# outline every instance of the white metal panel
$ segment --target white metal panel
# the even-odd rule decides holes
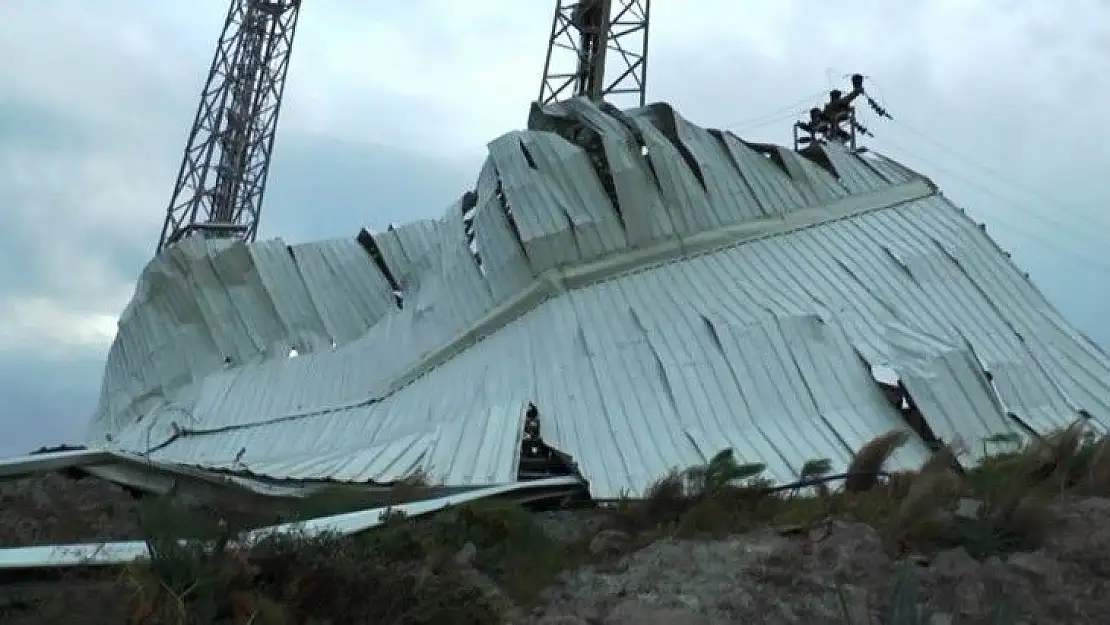
[[[1076,407],[1070,404],[1066,396],[1052,384],[1052,379],[1032,360],[1023,363],[1003,362],[989,368],[993,387],[1001,402],[1004,411],[1035,431],[1044,432],[1066,428],[1081,418],[1081,413]]]
[[[543,131],[515,134],[515,173],[549,204],[533,205],[540,212],[590,201],[577,219],[566,209],[552,236],[573,238],[595,228],[589,246],[627,244],[632,248],[535,276],[495,195],[500,175],[491,157],[478,179],[475,226],[481,270],[466,249],[460,203],[443,217],[376,235],[387,264],[405,285],[405,307],[380,313],[347,292],[386,294],[360,277],[372,261],[355,241],[320,255],[341,266],[345,292],[332,295],[316,277],[318,305],[306,306],[296,284],[271,289],[267,284],[293,279],[287,264],[270,268],[262,254],[251,253],[260,282],[273,301],[274,318],[305,317],[312,308],[356,339],[291,359],[262,359],[259,343],[235,316],[263,315],[261,304],[239,304],[214,277],[242,269],[219,266],[221,245],[172,252],[148,266],[109,356],[101,405],[92,425],[98,442],[111,433],[120,448],[143,452],[156,446],[155,459],[292,479],[326,476],[354,481],[390,481],[418,467],[456,485],[512,477],[521,406],[532,400],[540,409],[545,436],[576,461],[599,498],[642,491],[668,471],[706,460],[726,445],[744,460],[766,462],[774,479],[790,479],[808,459],[829,458],[841,466],[865,438],[883,433],[891,419],[866,372],[868,364],[901,367],[931,426],[971,443],[1010,423],[1002,406],[1039,431],[1058,420],[1063,405],[1110,423],[1110,359],[1071,329],[976,226],[940,196],[918,178],[897,187],[853,195],[815,164],[788,151],[775,151],[787,170],[730,135],[721,135],[727,151],[700,150],[696,158],[729,160],[698,168],[731,177],[721,188],[746,184],[770,216],[677,238],[648,163],[629,128],[637,124],[579,101],[560,106],[551,127],[594,130],[616,178],[622,220],[609,222],[595,179],[576,180],[587,153]],[[685,205],[695,229],[721,223],[723,213],[704,201]],[[664,132],[645,126],[647,140],[670,144],[674,181],[694,176]],[[245,358],[224,371],[223,358],[229,350]],[[919,441],[895,462],[911,463]],[[982,370],[999,371],[993,391]],[[534,171],[519,145],[533,147]],[[1030,374],[1044,376],[1034,390],[1026,381]],[[623,227],[624,243],[606,229]]]
[[[264,289],[269,295],[273,306],[284,327],[291,346],[301,354],[330,347],[332,340],[326,329],[303,281],[289,247],[279,239],[254,243],[248,247],[254,259],[254,265]]]
[[[725,131],[721,136],[731,159],[760,202],[763,212],[769,215],[781,215],[809,205],[813,202],[770,157],[759,153],[749,147],[738,137]]]
[[[272,300],[263,285],[255,266],[255,259],[246,243],[237,242],[219,251],[212,265],[214,273],[243,321],[243,325],[252,343],[266,358],[287,355],[291,347],[288,332],[279,318]]]
[[[358,338],[375,322],[394,308],[394,297],[388,284],[365,250],[353,239],[326,241],[293,246],[292,251],[306,288],[321,316],[324,325],[335,342],[346,343]]]
[[[582,259],[568,218],[561,206],[563,199],[556,189],[546,183],[541,174],[532,168],[526,158],[519,134],[509,133],[498,138],[488,144],[490,159],[495,165],[510,215],[535,273]]]
[[[798,188],[809,200],[810,204],[822,204],[849,195],[849,191],[827,171],[807,158],[785,147],[776,147],[776,152],[784,167]]]
[[[629,128],[622,122],[600,111],[596,105],[580,98],[561,103],[552,109],[556,114],[576,123],[581,123],[598,133],[608,172],[612,177],[619,210],[622,216],[629,244],[634,247],[645,245],[675,235],[676,229],[647,160],[641,151],[641,147]]]
[[[503,210],[497,187],[498,183],[497,172],[492,160],[487,160],[479,175],[476,192],[477,202],[474,211],[474,242],[482,263],[482,267],[495,301],[502,301],[521,291],[531,283],[534,275],[513,224]]]
[[[743,173],[732,160],[724,143],[708,130],[692,124],[666,105],[656,105],[656,116],[663,118],[664,123],[673,126],[676,137],[696,162],[704,180],[711,208],[715,213],[719,223],[730,224],[767,216],[744,178]]]
[[[853,154],[844,146],[834,143],[821,145],[819,148],[829,161],[836,172],[839,182],[847,188],[851,193],[860,193],[877,190],[891,185],[892,183],[875,170],[871,168],[865,160]]]
[[[587,260],[627,248],[627,238],[610,200],[587,154],[579,147],[553,133],[541,132],[530,132],[520,134],[521,141],[532,157],[539,171],[545,175],[545,181],[561,199],[561,208],[566,214],[575,230],[582,259]]]
[[[893,365],[911,397],[935,435],[946,443],[963,443],[971,458],[977,460],[994,451],[987,443],[992,439],[999,436],[1024,436],[1018,426],[1003,413],[1001,405],[984,373],[969,350],[953,347],[944,351],[925,354],[900,349],[898,343],[892,343]]]
[[[646,147],[646,156],[662,196],[664,210],[668,211],[677,233],[685,235],[721,227],[727,223],[714,213],[705,190],[701,185],[696,174],[687,163],[678,147],[649,119],[643,116],[632,118]]]
[[[420,220],[404,224],[373,235],[374,239],[382,253],[386,265],[403,290],[410,288],[417,276],[426,265],[428,255],[432,253],[433,246],[432,238],[438,225],[438,221],[428,220]]]

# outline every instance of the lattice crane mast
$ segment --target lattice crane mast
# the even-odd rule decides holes
[[[636,97],[636,106],[645,105],[650,0],[557,0],[547,52],[538,102],[542,105],[571,97],[584,96],[594,100],[608,99],[613,95],[624,94]]]
[[[232,0],[190,133],[157,248],[159,252],[184,237],[196,235],[237,239],[250,242],[256,237],[284,86],[300,8],[301,0]]]

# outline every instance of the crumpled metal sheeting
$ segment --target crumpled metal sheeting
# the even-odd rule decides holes
[[[1069,324],[1047,301],[1035,286],[1009,262],[995,242],[977,228],[958,228],[950,223],[937,221],[917,223],[922,240],[928,240],[945,251],[948,257],[972,283],[982,299],[996,309],[1006,325],[1020,340],[1022,355],[1015,360],[1031,357],[1053,387],[1065,396],[1070,404],[1089,413],[1101,429],[1110,426],[1110,397],[1107,393],[1107,374],[1110,370],[1110,356]],[[976,350],[988,371],[997,364],[983,354],[984,347],[976,344]],[[1010,404],[1020,403],[1014,398],[1003,398]]]
[[[696,181],[680,147],[646,120],[670,127],[658,112],[613,116],[584,101],[556,106],[548,131],[572,121],[596,129],[616,179],[620,222],[610,203],[591,204],[589,228],[558,209],[598,195],[599,177],[568,180],[587,155],[543,130],[518,134],[516,143],[498,142],[478,179],[475,240],[483,262],[479,269],[466,246],[460,202],[443,218],[374,235],[389,268],[403,284],[405,306],[382,317],[354,341],[294,358],[263,361],[273,329],[242,330],[233,347],[245,355],[225,372],[222,357],[198,329],[230,319],[220,332],[230,332],[252,315],[319,308],[309,300],[267,310],[253,287],[225,293],[220,274],[237,275],[238,263],[213,271],[217,251],[196,255],[197,275],[177,282],[155,303],[141,293],[129,309],[129,326],[113,346],[94,432],[116,434],[118,447],[142,452],[159,445],[158,460],[250,471],[284,479],[335,473],[356,481],[385,481],[416,465],[451,480],[479,480],[511,470],[514,409],[534,398],[544,417],[544,434],[579,462],[597,497],[642,491],[663,473],[706,460],[728,442],[748,461],[766,461],[775,479],[788,479],[814,454],[842,463],[859,440],[883,433],[884,417],[873,404],[874,386],[861,375],[840,379],[829,362],[851,371],[837,338],[789,324],[817,315],[870,364],[899,364],[883,330],[895,324],[939,339],[932,353],[967,353],[973,366],[1041,367],[1050,380],[1033,396],[995,397],[997,420],[1004,406],[1025,422],[1045,416],[1044,406],[1066,403],[1106,421],[1110,364],[1064,324],[1029,285],[1004,293],[1020,274],[975,225],[939,196],[886,209],[865,194],[828,205],[849,192],[825,170],[791,151],[773,150],[770,159],[726,133],[719,139],[740,169],[733,183],[744,182],[775,219],[735,224],[665,245],[579,265],[595,243],[619,244],[605,233],[606,224],[622,223],[627,246],[660,243],[676,227],[634,132],[658,146],[650,165],[691,199],[684,209],[711,212],[683,224],[717,224],[730,211]],[[528,218],[563,213],[559,227],[597,238],[553,235],[569,247],[547,246],[545,261],[569,265],[536,277],[517,233]],[[511,220],[499,204],[497,161],[509,153],[520,183]],[[340,312],[385,296],[380,283],[368,282],[355,301],[345,292],[334,295]],[[929,186],[916,182],[878,195],[887,203],[920,198]],[[810,400],[789,404],[767,385],[784,378]],[[712,157],[695,132],[681,134],[674,132],[695,160]],[[785,419],[807,419],[785,440],[761,411]],[[712,326],[742,345],[731,352],[705,344]],[[958,392],[935,386],[941,375],[920,377],[919,394]],[[374,263],[361,255],[344,290]],[[202,298],[187,299],[198,278],[205,283]],[[975,319],[948,311],[954,306],[976,310]],[[146,273],[173,267],[172,253]],[[942,417],[955,408],[937,403],[931,410]],[[753,373],[775,362],[778,375]],[[698,171],[734,172],[722,163]],[[696,248],[699,255],[676,259],[672,255]],[[970,428],[971,439],[990,428]],[[520,140],[535,162],[532,170]]]
[[[716,224],[721,225],[762,218],[780,211],[766,212],[745,180],[746,169],[737,167],[731,158],[725,145],[708,130],[695,125],[678,115],[670,105],[659,103],[646,108],[644,113],[633,115],[640,127],[649,122],[658,125],[673,146],[666,150],[681,158],[680,150],[684,150],[694,162],[704,184],[704,190],[698,189],[698,180],[684,180],[685,184],[696,184],[690,194],[697,192],[706,194],[708,201],[708,209]]]
[[[826,322],[815,314],[786,318],[776,318],[773,329],[780,337],[797,369],[797,373],[791,372],[800,395],[810,394],[815,409],[812,414],[819,415],[832,433],[851,454],[872,440],[878,432],[883,433],[898,429],[910,429],[873,381],[867,364],[852,345],[848,333],[835,322]],[[915,437],[892,455],[895,466],[919,466],[927,453],[921,440]]]
[[[395,301],[389,284],[368,255],[355,240],[332,240],[292,246],[291,250],[308,292],[330,336],[335,343],[345,344],[361,336],[376,322],[395,308]],[[252,316],[252,324],[259,318]]]
[[[446,332],[460,333],[487,313],[496,303],[488,281],[481,271],[467,245],[460,201],[455,205],[440,222],[440,226],[431,237],[432,252],[427,258],[427,268],[420,281],[410,293],[405,305],[421,322],[434,324],[438,330],[436,337],[442,336]]]
[[[828,458],[834,472],[846,472],[854,449],[845,444],[828,420],[835,395],[846,391],[856,395],[848,401],[856,422],[850,435],[865,442],[896,428],[905,429],[889,405],[884,412],[875,402],[874,385],[872,381],[855,375],[857,384],[849,389],[827,389],[820,386],[821,382],[836,378],[831,367],[848,366],[866,372],[861,361],[843,362],[844,357],[855,357],[850,350],[820,354],[826,358],[809,357],[791,344],[805,339],[794,334],[804,326],[791,317],[784,322],[772,322],[741,328],[724,325],[714,325],[746,405],[747,419],[757,424],[799,477],[804,462]],[[914,466],[895,461],[895,466]],[[809,369],[803,372],[802,363]]]
[[[781,146],[775,146],[776,155],[783,165],[792,180],[796,181],[798,188],[807,199],[810,205],[826,203],[850,195],[848,189],[833,175],[811,160],[792,150]]]
[[[1079,410],[1069,400],[1066,394],[1058,387],[1033,358],[1023,363],[1005,362],[988,365],[993,389],[998,397],[1003,411],[1020,419],[1023,424],[1037,432],[1046,432],[1067,427],[1081,418]]]
[[[676,228],[664,203],[661,193],[637,139],[629,127],[614,117],[604,113],[595,105],[581,99],[572,99],[544,108],[543,114],[534,120],[542,129],[555,131],[560,125],[579,124],[598,134],[607,166],[607,173],[611,176],[628,243],[633,248],[675,236]]]
[[[892,184],[900,184],[922,178],[920,174],[881,154],[869,150],[862,153],[857,154],[856,157],[888,182]]]
[[[997,451],[988,444],[998,436],[1025,438],[1028,434],[1004,414],[988,380],[970,349],[958,346],[921,355],[920,350],[901,351],[896,341],[891,343],[893,359],[892,363],[907,391],[932,431],[939,439],[948,443],[963,443],[970,458],[974,461]]]
[[[544,181],[560,199],[560,206],[573,226],[580,254],[583,260],[590,260],[628,247],[627,237],[596,171],[593,167],[587,154],[580,148],[554,133],[542,132],[519,133],[520,141],[528,151]]]
[[[476,187],[477,198],[473,219],[474,242],[477,253],[481,259],[481,268],[495,301],[502,301],[518,293],[529,285],[534,277],[529,261],[520,242],[513,231],[515,227],[502,207],[501,200],[498,196],[498,174],[492,159],[488,159],[480,171]]]
[[[952,271],[952,261],[936,250],[907,249],[897,250],[888,248],[928,300],[934,302],[943,301],[950,305],[935,307],[942,321],[943,336],[950,339],[959,339],[964,336],[976,336],[976,350],[985,362],[1003,362],[1020,356],[1025,350],[1018,338],[987,299],[976,296],[976,287],[965,273]],[[897,227],[891,219],[886,225]]]
[[[495,140],[489,144],[490,157],[496,169],[511,219],[516,226],[520,241],[526,251],[533,273],[537,274],[565,263],[580,261],[581,257],[570,220],[561,205],[565,201],[528,163],[519,138],[515,132]]]
[[[307,353],[322,349],[329,349],[332,343],[332,337],[328,332],[296,264],[290,256],[290,248],[281,240],[267,240],[252,244],[249,248],[256,260],[255,267],[264,290],[272,295],[271,301],[285,329],[287,338],[292,348],[301,353]]]
[[[234,366],[287,356],[292,348],[308,352],[336,342],[346,342],[364,334],[385,311],[388,289],[383,289],[384,279],[354,240],[313,243],[295,247],[293,254],[277,252],[278,241],[255,247],[237,243],[189,238],[152,261],[142,275],[136,296],[120,318],[120,329],[105,366],[102,405],[90,426],[97,439],[107,432],[118,432],[129,423],[155,410],[155,406],[189,393],[186,389],[209,373],[219,372],[229,363]],[[189,426],[187,401],[180,425]],[[267,288],[277,282],[283,286],[276,293]],[[307,320],[315,312],[316,321]]]
[[[741,220],[740,211],[730,211],[731,206],[712,205],[706,189],[702,187],[694,170],[688,165],[678,145],[670,140],[652,121],[643,117],[635,117],[631,119],[636,126],[646,149],[646,156],[663,200],[663,206],[670,216],[670,220],[677,234],[686,235],[714,229]],[[717,214],[718,209],[725,215]]]
[[[504,135],[489,144],[490,158],[496,169],[507,206],[534,274],[568,264],[596,258],[626,248],[627,242],[616,215],[586,154],[559,136],[549,133],[517,132]],[[499,203],[483,203],[482,210],[499,210]]]
[[[385,264],[402,289],[414,287],[418,276],[427,270],[429,256],[434,253],[435,247],[434,242],[435,234],[439,226],[439,220],[430,220],[425,219],[411,222],[372,235],[381,252]]]
[[[819,148],[837,173],[840,183],[852,193],[863,193],[880,189],[889,186],[892,182],[870,166],[870,162],[849,152],[846,147],[836,144],[822,144]],[[896,183],[905,182],[909,180],[901,180]]]
[[[702,461],[713,446],[730,442],[744,460],[767,462],[770,476],[786,480],[807,460],[825,456],[842,464],[857,442],[886,431],[884,418],[874,405],[874,387],[857,376],[844,380],[832,377],[835,367],[808,365],[803,377],[812,397],[810,407],[774,404],[788,356],[796,368],[818,346],[831,351],[813,361],[824,363],[844,351],[832,340],[787,327],[776,341],[765,337],[775,318],[802,319],[814,314],[843,329],[854,348],[867,345],[905,373],[921,398],[959,397],[966,372],[956,377],[946,360],[932,360],[938,372],[909,368],[891,352],[888,328],[896,324],[937,338],[916,341],[913,354],[942,354],[954,344],[949,323],[934,310],[985,297],[983,291],[961,276],[972,266],[940,252],[928,232],[951,232],[947,243],[975,258],[984,250],[982,273],[1018,273],[1001,254],[989,255],[989,242],[968,219],[938,197],[644,269],[559,296],[541,305],[384,400],[366,408],[341,408],[325,383],[340,371],[359,370],[356,348],[363,351],[363,374],[372,379],[381,359],[370,358],[390,338],[382,335],[327,353],[334,365],[284,378],[265,378],[234,392],[213,393],[217,400],[201,421],[223,414],[273,418],[285,413],[251,399],[258,393],[278,395],[298,377],[317,394],[313,406],[334,408],[329,413],[249,428],[250,437],[231,432],[181,438],[156,454],[158,460],[184,462],[206,454],[231,459],[242,445],[249,469],[274,477],[298,477],[310,449],[328,459],[329,470],[383,482],[373,471],[396,462],[371,462],[354,441],[361,440],[381,458],[418,454],[429,470],[478,475],[493,470],[446,460],[446,446],[434,452],[431,433],[414,448],[411,436],[532,395],[544,416],[544,436],[578,462],[597,497],[614,497],[623,492],[640,492],[665,472]],[[968,407],[935,401],[922,406],[927,420],[947,438],[959,436],[973,446],[1012,426],[997,407],[987,409],[990,391],[980,389],[974,418],[961,414]],[[945,297],[931,301],[914,278],[881,244],[904,253],[929,251],[937,258],[934,279],[951,286]],[[714,355],[689,319],[705,325],[699,314],[744,338],[735,358]],[[1002,305],[992,327],[970,326],[967,338],[975,350],[987,351],[1019,316]],[[505,448],[468,427],[461,428],[459,449]],[[775,420],[800,418],[804,414],[810,421],[779,434]],[[330,451],[350,443],[347,456],[362,466],[346,465]],[[1011,362],[1026,363],[1037,350],[1006,353]],[[750,354],[756,358],[740,373],[724,376]],[[756,373],[768,362],[780,362],[775,376]],[[1072,371],[1066,366],[1047,373],[1064,382]],[[1022,313],[1034,320],[1042,302]],[[758,408],[737,408],[759,400]],[[307,357],[281,362],[285,367]],[[900,459],[895,467],[914,464]]]
[[[747,145],[738,137],[730,132],[720,132],[719,135],[732,161],[740,172],[758,200],[764,213],[768,215],[779,215],[811,205],[814,199],[806,197],[795,182],[777,165],[768,157],[756,151]]]

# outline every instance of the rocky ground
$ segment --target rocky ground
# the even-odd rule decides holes
[[[1100,622],[1110,610],[1110,500],[1090,497],[1057,504],[1058,521],[1041,549],[975,559],[961,546],[926,555],[895,560],[885,551],[879,533],[867,524],[837,521],[789,537],[767,530],[716,540],[660,540],[610,564],[583,567],[562,575],[557,584],[545,591],[540,605],[517,622],[568,625],[602,623],[614,625],[651,624],[699,625],[740,623],[799,624],[886,623],[890,612],[892,587],[907,567],[920,582],[918,601],[933,623],[984,622],[996,607],[1009,600],[1015,624],[1076,624]]]

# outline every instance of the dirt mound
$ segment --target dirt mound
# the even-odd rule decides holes
[[[543,605],[518,622],[572,625],[591,623],[619,624],[802,623],[887,623],[896,584],[909,576],[916,581],[917,605],[934,616],[932,622],[943,623],[958,615],[965,622],[983,622],[1003,605],[1018,623],[1055,624],[1094,622],[1110,610],[1110,499],[1092,498],[1062,502],[1054,507],[1058,518],[1041,549],[975,559],[962,546],[930,555],[893,559],[884,548],[880,533],[868,525],[835,521],[790,537],[769,530],[713,541],[662,540],[608,565],[584,567],[562,575],[558,583],[544,594]]]

